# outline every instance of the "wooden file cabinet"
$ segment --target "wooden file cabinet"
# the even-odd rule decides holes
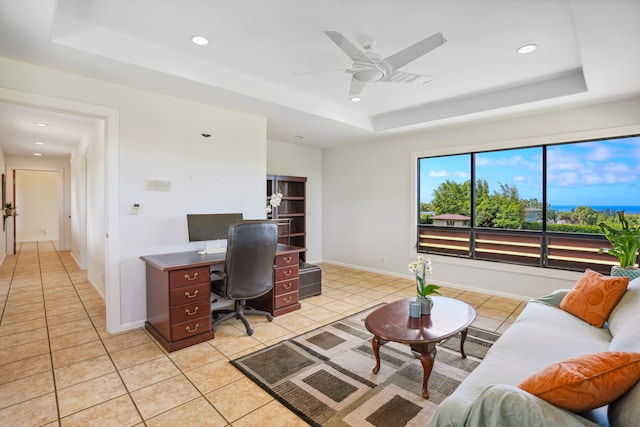
[[[255,308],[271,312],[275,316],[281,315],[299,309],[301,306],[299,302],[299,251],[293,251],[288,253],[277,253],[275,258],[274,281],[274,285],[273,290],[266,294],[249,302],[249,305]]]
[[[162,271],[147,264],[146,272],[147,276],[147,316],[146,329],[169,351],[173,351],[214,338],[211,326],[209,266],[193,267],[169,271]]]
[[[147,321],[144,326],[164,348],[170,352],[214,338],[211,328],[211,314],[210,269],[215,265],[221,270],[225,261],[226,253],[199,254],[195,251],[141,256],[146,266]],[[276,316],[301,308],[298,292],[299,284],[299,253],[304,252],[304,248],[281,244],[278,244],[275,260],[274,287],[269,293],[257,299],[249,301],[249,305],[272,313]]]

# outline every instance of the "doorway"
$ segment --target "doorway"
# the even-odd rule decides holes
[[[101,213],[101,232],[94,237],[93,245],[87,245],[88,258],[95,260],[101,269],[96,276],[101,278],[104,285],[102,292],[105,298],[107,331],[111,333],[119,332],[125,329],[121,322],[119,274],[120,276],[119,257],[119,215],[117,202],[119,198],[118,181],[119,129],[119,111],[113,108],[11,90],[0,88],[0,103],[16,104],[37,110],[43,110],[76,116],[91,117],[101,124],[93,138],[100,143],[92,145],[98,154],[91,159],[94,163],[89,162],[87,175],[91,175],[91,166],[97,171],[93,177],[102,184],[101,199],[97,202],[90,199],[86,205]],[[65,189],[69,188],[75,172],[73,171],[63,177]],[[69,220],[70,226],[66,229],[71,229],[75,222],[75,218],[67,219],[72,212],[65,212],[60,217]],[[11,162],[10,156],[5,154],[4,163]],[[81,161],[77,161],[71,168],[78,167]],[[11,172],[6,168],[6,174],[8,179]],[[68,207],[66,198],[63,203]],[[17,170],[22,165],[15,165]],[[92,250],[98,251],[91,255]]]

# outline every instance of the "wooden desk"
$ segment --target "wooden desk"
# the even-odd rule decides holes
[[[225,252],[200,255],[195,251],[152,255],[140,257],[146,264],[147,321],[144,326],[166,350],[171,352],[214,338],[214,334],[211,329],[210,271],[214,265],[219,265],[221,270],[226,256]],[[268,311],[277,316],[300,308],[298,291],[299,283],[298,274],[299,254],[306,249],[288,245],[278,244],[274,265],[274,289],[267,294],[251,301],[250,305],[257,309]]]

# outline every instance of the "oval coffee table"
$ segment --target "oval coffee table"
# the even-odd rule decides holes
[[[416,298],[408,298],[385,305],[375,310],[368,315],[365,321],[366,328],[373,334],[372,345],[376,363],[373,373],[378,374],[380,367],[379,348],[390,341],[409,345],[414,356],[420,360],[423,368],[423,383],[422,392],[424,399],[429,397],[427,383],[432,370],[437,351],[436,344],[443,340],[461,332],[460,353],[465,359],[464,344],[467,335],[468,327],[476,317],[476,310],[465,302],[453,298],[432,296],[434,304],[430,315],[424,315],[419,318],[409,318],[409,302]]]

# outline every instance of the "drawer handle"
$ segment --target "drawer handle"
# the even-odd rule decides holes
[[[292,272],[292,270],[290,269],[287,271],[285,271],[283,272],[284,276],[288,277],[291,276]]]
[[[292,284],[293,283],[289,282],[285,284],[284,283],[283,288],[287,290],[291,289],[292,285]]]
[[[189,316],[191,316],[197,313],[199,307],[194,307],[196,308],[192,311],[191,311],[187,308],[186,310],[185,308],[185,313]]]
[[[290,296],[283,298],[283,301],[286,303],[290,303],[292,301],[292,297]]]
[[[192,333],[197,331],[197,329],[201,326],[198,322],[194,327],[192,330],[189,326],[184,327],[186,328],[185,329],[188,333]]]
[[[184,275],[184,278],[189,281],[192,281],[198,279],[199,273],[196,272],[192,277],[187,274]]]
[[[195,290],[193,294],[190,294],[188,291],[184,293],[187,298],[195,298],[198,294],[198,290]]]
[[[290,257],[283,257],[283,259],[285,262],[286,263],[290,263],[292,260],[292,256],[288,256]]]

